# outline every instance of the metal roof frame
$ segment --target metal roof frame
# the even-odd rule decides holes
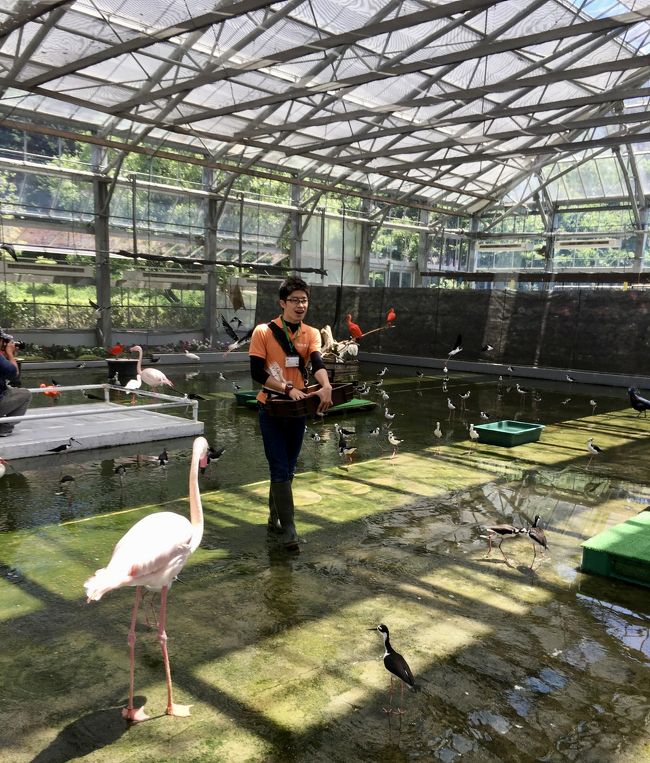
[[[623,176],[636,218],[644,198],[634,152],[650,138],[650,7],[641,0],[623,0],[627,12],[613,14],[596,0],[453,0],[442,4],[419,0],[361,0],[351,14],[343,0],[196,0],[142,0],[135,5],[109,0],[7,0],[0,12],[0,126],[15,127],[46,122],[49,132],[117,149],[118,154],[102,171],[117,176],[122,157],[131,151],[166,156],[179,147],[205,156],[205,166],[225,171],[214,190],[229,189],[238,172],[281,180],[320,192],[349,193],[375,201],[414,206],[447,214],[474,214],[516,204],[511,192],[527,179],[532,197],[544,192],[553,203],[551,177],[559,177],[557,160],[575,156],[577,166],[606,151],[626,145],[630,158]]]

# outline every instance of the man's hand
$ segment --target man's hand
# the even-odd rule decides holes
[[[324,413],[331,407],[332,403],[332,387],[329,385],[322,387],[315,393],[320,399],[320,403],[317,410],[317,413]]]
[[[8,360],[13,361],[15,353],[15,341],[11,341],[6,343],[4,348],[4,352]]]

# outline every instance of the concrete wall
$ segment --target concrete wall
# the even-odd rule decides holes
[[[446,358],[458,334],[462,334],[463,352],[458,355],[458,360],[586,370],[623,374],[650,375],[650,292],[629,290],[566,290],[534,293],[514,291],[414,289],[322,286],[313,284],[308,323],[319,328],[330,323],[336,338],[348,338],[344,317],[349,312],[364,331],[382,326],[390,306],[398,315],[395,328],[365,337],[360,343],[362,351],[422,357]],[[259,281],[256,323],[269,320],[279,314],[277,292],[280,281]],[[491,353],[481,353],[481,347],[488,342],[495,347]]]

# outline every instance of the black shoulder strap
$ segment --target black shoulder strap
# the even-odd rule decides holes
[[[306,384],[308,380],[308,376],[304,361],[301,355],[296,351],[291,349],[288,338],[283,329],[273,322],[269,322],[268,325],[271,330],[273,335],[283,351],[288,356],[298,356],[299,360],[299,369]]]

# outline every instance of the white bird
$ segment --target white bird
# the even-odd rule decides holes
[[[455,411],[456,410],[456,406],[451,402],[450,398],[447,398],[447,405],[449,412],[449,419]]]
[[[185,357],[190,360],[196,361],[200,361],[200,356],[194,353],[190,352],[186,349],[185,352]]]
[[[377,426],[369,432],[369,435],[372,436],[378,436],[380,433],[380,428],[381,427]]]
[[[469,428],[469,437],[474,447],[479,438],[479,433],[475,428],[473,423],[470,423]]]
[[[602,448],[601,448],[593,442],[593,438],[589,438],[587,445],[590,455],[589,461],[587,466],[589,466],[594,457],[599,454],[604,452]]]
[[[142,382],[141,375],[142,374],[138,373],[135,379],[130,379],[124,386],[125,391],[134,391],[141,388]],[[136,398],[135,393],[131,395],[131,404],[135,406]]]
[[[388,431],[388,440],[389,444],[393,447],[393,453],[391,458],[396,455],[398,446],[403,442],[403,439],[399,439],[395,437],[394,433],[392,431]]]
[[[480,418],[484,420],[488,420],[490,417],[488,413],[484,411],[481,410],[480,413]]]
[[[472,393],[469,389],[466,393],[460,394],[459,395],[459,396],[461,400],[461,407],[465,409],[465,404],[466,400],[468,400],[471,394]]]
[[[320,442],[321,440],[321,438],[319,434],[315,432],[311,432],[310,435],[311,439],[315,442]]]
[[[570,402],[571,398],[567,398],[561,402],[561,405],[565,406]]]
[[[522,388],[517,382],[516,386],[516,390],[519,394],[523,396],[527,394],[528,394],[528,389]]]
[[[567,373],[566,378],[566,380],[571,383],[575,381],[575,379],[569,375]]]
[[[592,408],[592,415],[596,414],[595,413],[595,410],[597,406],[597,401],[593,400],[595,399],[590,399],[589,402]]]
[[[227,381],[223,373],[219,372],[218,376],[218,380],[221,381]]]
[[[437,420],[436,425],[436,426],[433,431],[434,436],[438,439],[442,439],[443,433],[440,426],[440,422],[438,421]]]
[[[143,352],[141,346],[137,345],[130,348],[130,352],[138,352],[137,372],[140,376],[143,383],[150,387],[155,392],[159,386],[168,386],[174,388],[173,384],[162,371],[151,368],[142,369],[142,362]]]
[[[384,367],[377,375],[380,377],[383,377],[388,370],[388,367]]]
[[[446,376],[448,373],[448,368],[446,364],[445,365],[443,368],[443,372]]]
[[[390,398],[390,396],[384,389],[380,390],[380,395],[383,401],[388,401]]]
[[[390,421],[391,420],[395,417],[396,414],[392,413],[391,414],[387,408],[385,408],[384,415],[386,419]]]
[[[204,524],[202,506],[198,482],[198,467],[207,460],[209,446],[206,438],[200,437],[194,440],[189,476],[190,519],[172,512],[158,512],[145,517],[135,524],[117,544],[107,567],[96,571],[84,584],[88,602],[98,601],[108,592],[117,588],[135,586],[135,599],[128,638],[130,649],[130,687],[128,705],[122,711],[123,718],[133,722],[139,722],[148,718],[143,707],[135,708],[133,704],[134,683],[135,631],[137,613],[142,597],[142,587],[160,592],[160,604],[158,634],[165,670],[167,686],[167,715],[189,716],[189,707],[173,703],[171,673],[167,649],[167,636],[165,628],[168,589],[191,555],[198,547],[202,539]]]

